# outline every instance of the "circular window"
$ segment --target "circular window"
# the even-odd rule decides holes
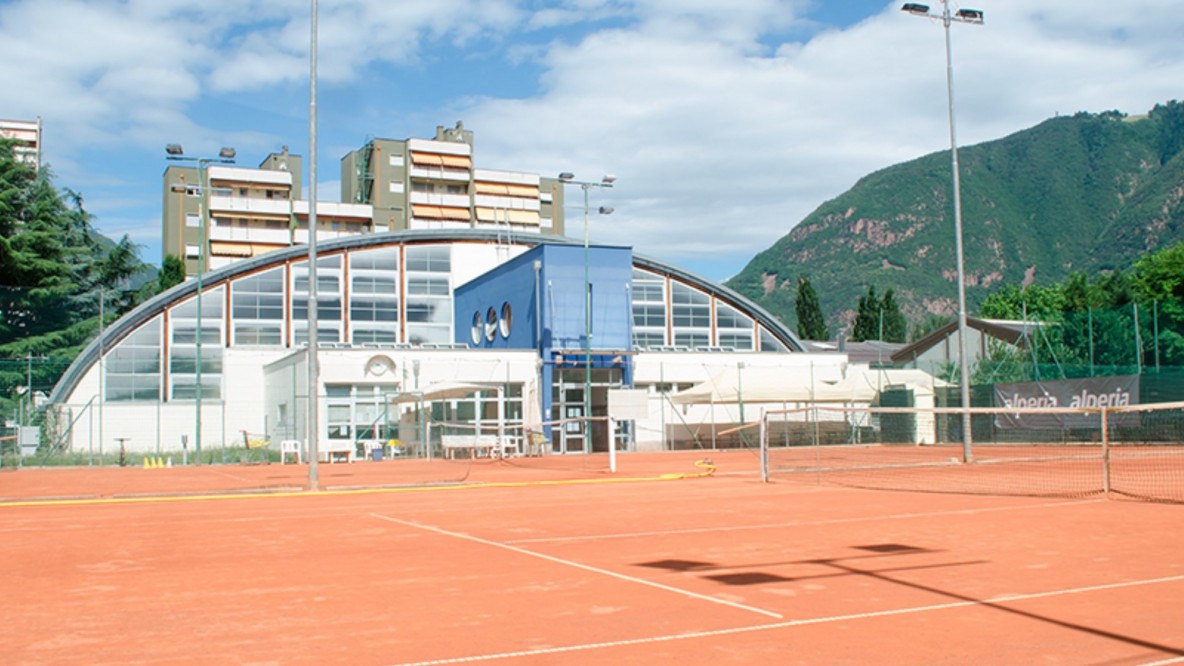
[[[485,325],[485,338],[491,342],[495,339],[497,330],[498,320],[496,311],[492,306],[487,310]]]
[[[499,323],[500,332],[503,338],[508,338],[512,328],[513,318],[511,305],[507,302],[504,302],[501,308],[501,317]]]
[[[471,339],[474,344],[479,344],[482,338],[483,326],[482,317],[480,312],[476,311],[473,315],[471,331]]]

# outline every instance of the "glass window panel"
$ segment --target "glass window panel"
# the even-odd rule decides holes
[[[451,272],[450,259],[450,246],[440,245],[424,246],[420,244],[406,247],[406,271],[416,271],[446,273]]]
[[[278,326],[269,326],[254,324],[240,324],[235,326],[235,345],[282,345],[282,329]]]
[[[752,319],[743,314],[736,309],[721,302],[717,301],[716,308],[717,328],[742,329],[751,329],[753,324]]]
[[[676,282],[672,282],[671,291],[671,303],[703,305],[709,305],[710,299],[708,295],[693,289],[683,284]]]
[[[769,332],[763,328],[759,330],[760,352],[784,352],[788,351],[785,346],[779,341]]]
[[[633,337],[633,343],[635,348],[644,349],[662,346],[665,344],[665,337],[663,333],[648,331],[635,331]]]
[[[399,247],[388,247],[370,250],[351,252],[350,257],[350,264],[351,270],[373,270],[398,271]]]
[[[368,294],[397,295],[397,286],[395,277],[377,276],[356,276],[352,278],[352,289],[355,294]]]
[[[680,332],[675,334],[675,345],[686,347],[704,347],[710,345],[710,339],[707,333]]]
[[[719,346],[734,348],[738,350],[751,350],[753,347],[753,337],[751,332],[728,331],[719,333]]]
[[[351,330],[352,343],[392,343],[397,342],[397,333],[393,330],[380,330],[355,328]]]

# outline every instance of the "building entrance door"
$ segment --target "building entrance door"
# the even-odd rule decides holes
[[[557,371],[552,394],[553,410],[564,422],[553,429],[552,438],[552,452],[559,454],[608,451],[610,430],[608,422],[604,420],[589,421],[585,419],[585,404],[586,376],[583,368],[569,368]],[[602,418],[608,416],[608,389],[623,387],[623,372],[621,368],[593,369],[591,377],[591,417]]]

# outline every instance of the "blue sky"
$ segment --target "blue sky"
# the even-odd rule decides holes
[[[591,180],[612,172],[618,187],[596,194],[617,212],[590,223],[594,241],[623,244],[722,281],[816,208],[871,171],[947,147],[944,45],[940,24],[901,13],[898,2],[795,0],[434,0],[321,0],[319,188],[322,200],[337,198],[340,156],[373,138],[432,137],[436,127],[462,121],[475,132],[477,165],[552,174],[568,170]],[[99,230],[114,238],[129,234],[152,264],[160,261],[160,180],[166,143],[180,142],[189,154],[214,154],[222,144],[236,147],[242,165],[254,166],[282,145],[308,156],[308,3],[277,0],[8,0],[0,5],[0,118],[44,119],[45,156],[61,186],[81,192]],[[985,11],[986,26],[953,26],[959,141],[964,144],[999,138],[1055,115],[1114,109],[1138,115],[1160,102],[1184,97],[1184,16],[1175,0],[1133,0],[1117,5],[1099,0],[986,0],[962,5]]]

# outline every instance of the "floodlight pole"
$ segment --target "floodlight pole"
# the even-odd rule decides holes
[[[906,3],[901,10],[914,15],[941,20],[944,29],[947,82],[947,99],[953,187],[958,302],[959,364],[962,416],[963,462],[973,461],[970,405],[967,315],[965,288],[964,253],[960,188],[960,173],[957,149],[951,40],[950,25],[954,22],[983,25],[983,12],[976,10],[962,9],[952,16],[948,0],[942,0],[942,13],[938,15],[930,13],[928,5]]]
[[[205,228],[209,220],[209,208],[206,198],[208,194],[208,165],[213,164],[233,164],[235,153],[234,148],[222,147],[219,158],[195,158],[185,157],[180,144],[170,144],[166,147],[167,159],[174,161],[187,161],[196,163],[198,171],[198,186],[194,188],[180,187],[183,197],[185,193],[194,192],[198,197],[198,249],[196,279],[196,297],[195,374],[195,428],[194,439],[197,464],[201,465],[202,441],[202,401],[203,397],[202,374],[202,352],[203,320],[202,299],[205,250]]]
[[[319,490],[319,386],[317,290],[317,56],[318,0],[311,0],[309,139],[310,166],[309,171],[309,200],[308,307],[307,311],[308,339],[308,450],[309,463],[307,489],[311,491]]]
[[[582,181],[575,181],[573,173],[565,172],[558,176],[561,183],[580,186],[583,191],[584,202],[584,295],[585,315],[584,319],[585,363],[584,415],[585,421],[584,454],[591,453],[592,416],[591,401],[591,378],[592,368],[591,347],[592,325],[589,244],[589,192],[592,187],[612,188],[616,177],[605,175],[600,182]],[[612,212],[611,208],[601,207],[600,214],[608,214]],[[610,432],[609,443],[610,450],[616,448]]]

